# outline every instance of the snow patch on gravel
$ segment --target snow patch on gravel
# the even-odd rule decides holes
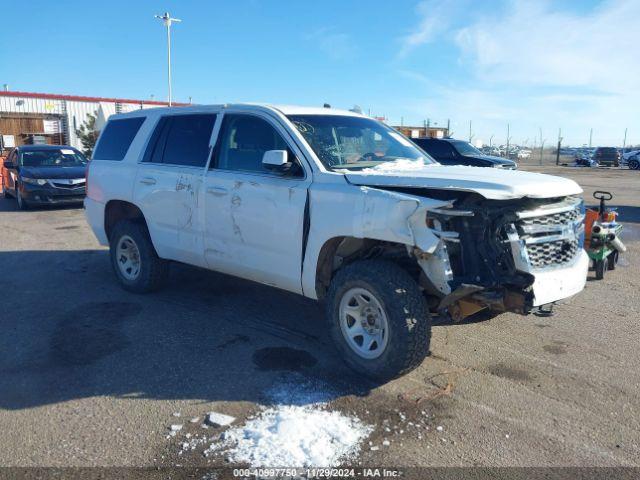
[[[316,467],[336,466],[358,454],[361,442],[371,433],[372,428],[362,423],[359,419],[346,416],[339,412],[323,410],[317,407],[285,406],[277,406],[266,409],[254,418],[248,420],[244,426],[234,428],[224,433],[222,443],[218,445],[211,445],[210,452],[230,446],[226,453],[227,458],[233,463],[247,463],[254,467],[283,467],[287,466]]]
[[[327,385],[298,377],[289,377],[265,394],[272,406],[263,406],[258,415],[248,418],[244,425],[229,429],[221,435],[220,441],[214,443],[204,452],[206,456],[223,453],[229,462],[246,463],[253,467],[328,467],[335,466],[352,459],[359,453],[361,442],[370,435],[374,428],[356,418],[328,409],[328,401],[336,396]]]

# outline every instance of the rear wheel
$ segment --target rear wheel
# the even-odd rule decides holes
[[[142,223],[125,220],[117,223],[112,232],[110,242],[110,254],[113,269],[122,287],[127,290],[136,293],[145,293],[157,290],[163,286],[168,274],[168,262],[159,258],[152,243],[146,226]]]
[[[417,284],[409,274],[399,266],[391,262],[379,260],[367,260],[352,263],[337,272],[328,291],[326,311],[335,345],[348,365],[361,375],[379,381],[386,381],[401,375],[419,366],[429,351],[431,320],[425,299]]]
[[[640,169],[640,161],[638,158],[634,158],[630,160],[629,160],[628,164],[629,168],[633,170],[637,170]]]
[[[595,263],[595,273],[596,279],[600,280],[604,279],[608,264],[608,261],[604,260],[596,260]]]
[[[617,263],[618,263],[619,253],[616,249],[607,257],[607,269],[610,270],[615,270]]]

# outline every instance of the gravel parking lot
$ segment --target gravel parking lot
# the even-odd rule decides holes
[[[525,168],[571,177],[583,186],[588,203],[594,189],[612,190],[625,227],[624,238],[629,250],[604,281],[594,281],[592,271],[585,292],[557,307],[554,317],[503,315],[453,324],[438,322],[433,330],[432,355],[413,373],[384,385],[372,385],[352,376],[336,357],[325,329],[322,311],[314,302],[268,287],[181,265],[173,265],[169,287],[161,292],[140,297],[120,290],[114,279],[106,250],[98,246],[84,219],[82,210],[70,208],[17,211],[13,200],[0,200],[0,286],[3,293],[0,345],[0,466],[116,466],[225,465],[224,456],[203,456],[206,441],[182,453],[182,442],[218,434],[218,429],[200,426],[206,412],[214,411],[232,415],[241,423],[265,402],[265,391],[279,390],[292,394],[303,379],[310,379],[325,388],[331,409],[353,415],[374,428],[354,462],[379,466],[640,466],[640,298],[640,196],[638,171],[529,166]],[[174,436],[169,435],[170,424],[184,425]]]

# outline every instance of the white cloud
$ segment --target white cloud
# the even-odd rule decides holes
[[[624,128],[629,126],[631,142],[640,142],[640,131],[632,131],[637,122],[640,103],[640,62],[636,61],[639,39],[637,25],[640,14],[640,3],[636,0],[607,0],[588,12],[578,13],[559,9],[549,0],[508,2],[504,11],[466,19],[466,24],[451,29],[446,33],[459,51],[459,67],[467,71],[466,75],[451,79],[447,85],[438,84],[421,74],[423,70],[415,67],[397,73],[421,86],[422,95],[407,104],[407,108],[445,118],[450,116],[465,122],[472,118],[481,135],[486,136],[506,129],[506,123],[510,122],[516,135],[533,138],[540,126],[546,131],[542,135],[554,139],[558,128],[562,127],[566,141],[573,144],[588,142],[589,128],[594,127],[594,142],[602,144],[621,144]]]
[[[329,28],[322,28],[307,36],[307,39],[316,42],[320,50],[331,59],[337,61],[350,60],[355,56],[357,49],[350,35],[340,32],[336,32]]]
[[[612,0],[604,3],[586,15],[554,10],[553,3],[546,1],[513,1],[501,16],[481,18],[473,24],[459,30],[455,37],[464,57],[470,61],[484,79],[499,82],[514,82],[525,85],[545,85],[580,86],[608,92],[628,92],[631,86],[637,88],[640,81],[640,65],[637,61],[638,23],[640,16],[640,3],[636,0]]]
[[[412,31],[401,38],[401,44],[398,56],[401,58],[405,57],[416,48],[432,41],[440,34],[449,27],[449,19],[453,17],[452,4],[451,0],[423,0],[416,6],[416,12],[420,18],[420,22]]]

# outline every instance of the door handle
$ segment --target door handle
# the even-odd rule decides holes
[[[210,194],[218,196],[223,196],[227,194],[228,194],[228,189],[224,187],[208,187],[206,191]]]
[[[152,177],[143,177],[140,181],[140,183],[147,185],[155,185],[156,183],[156,179]]]

